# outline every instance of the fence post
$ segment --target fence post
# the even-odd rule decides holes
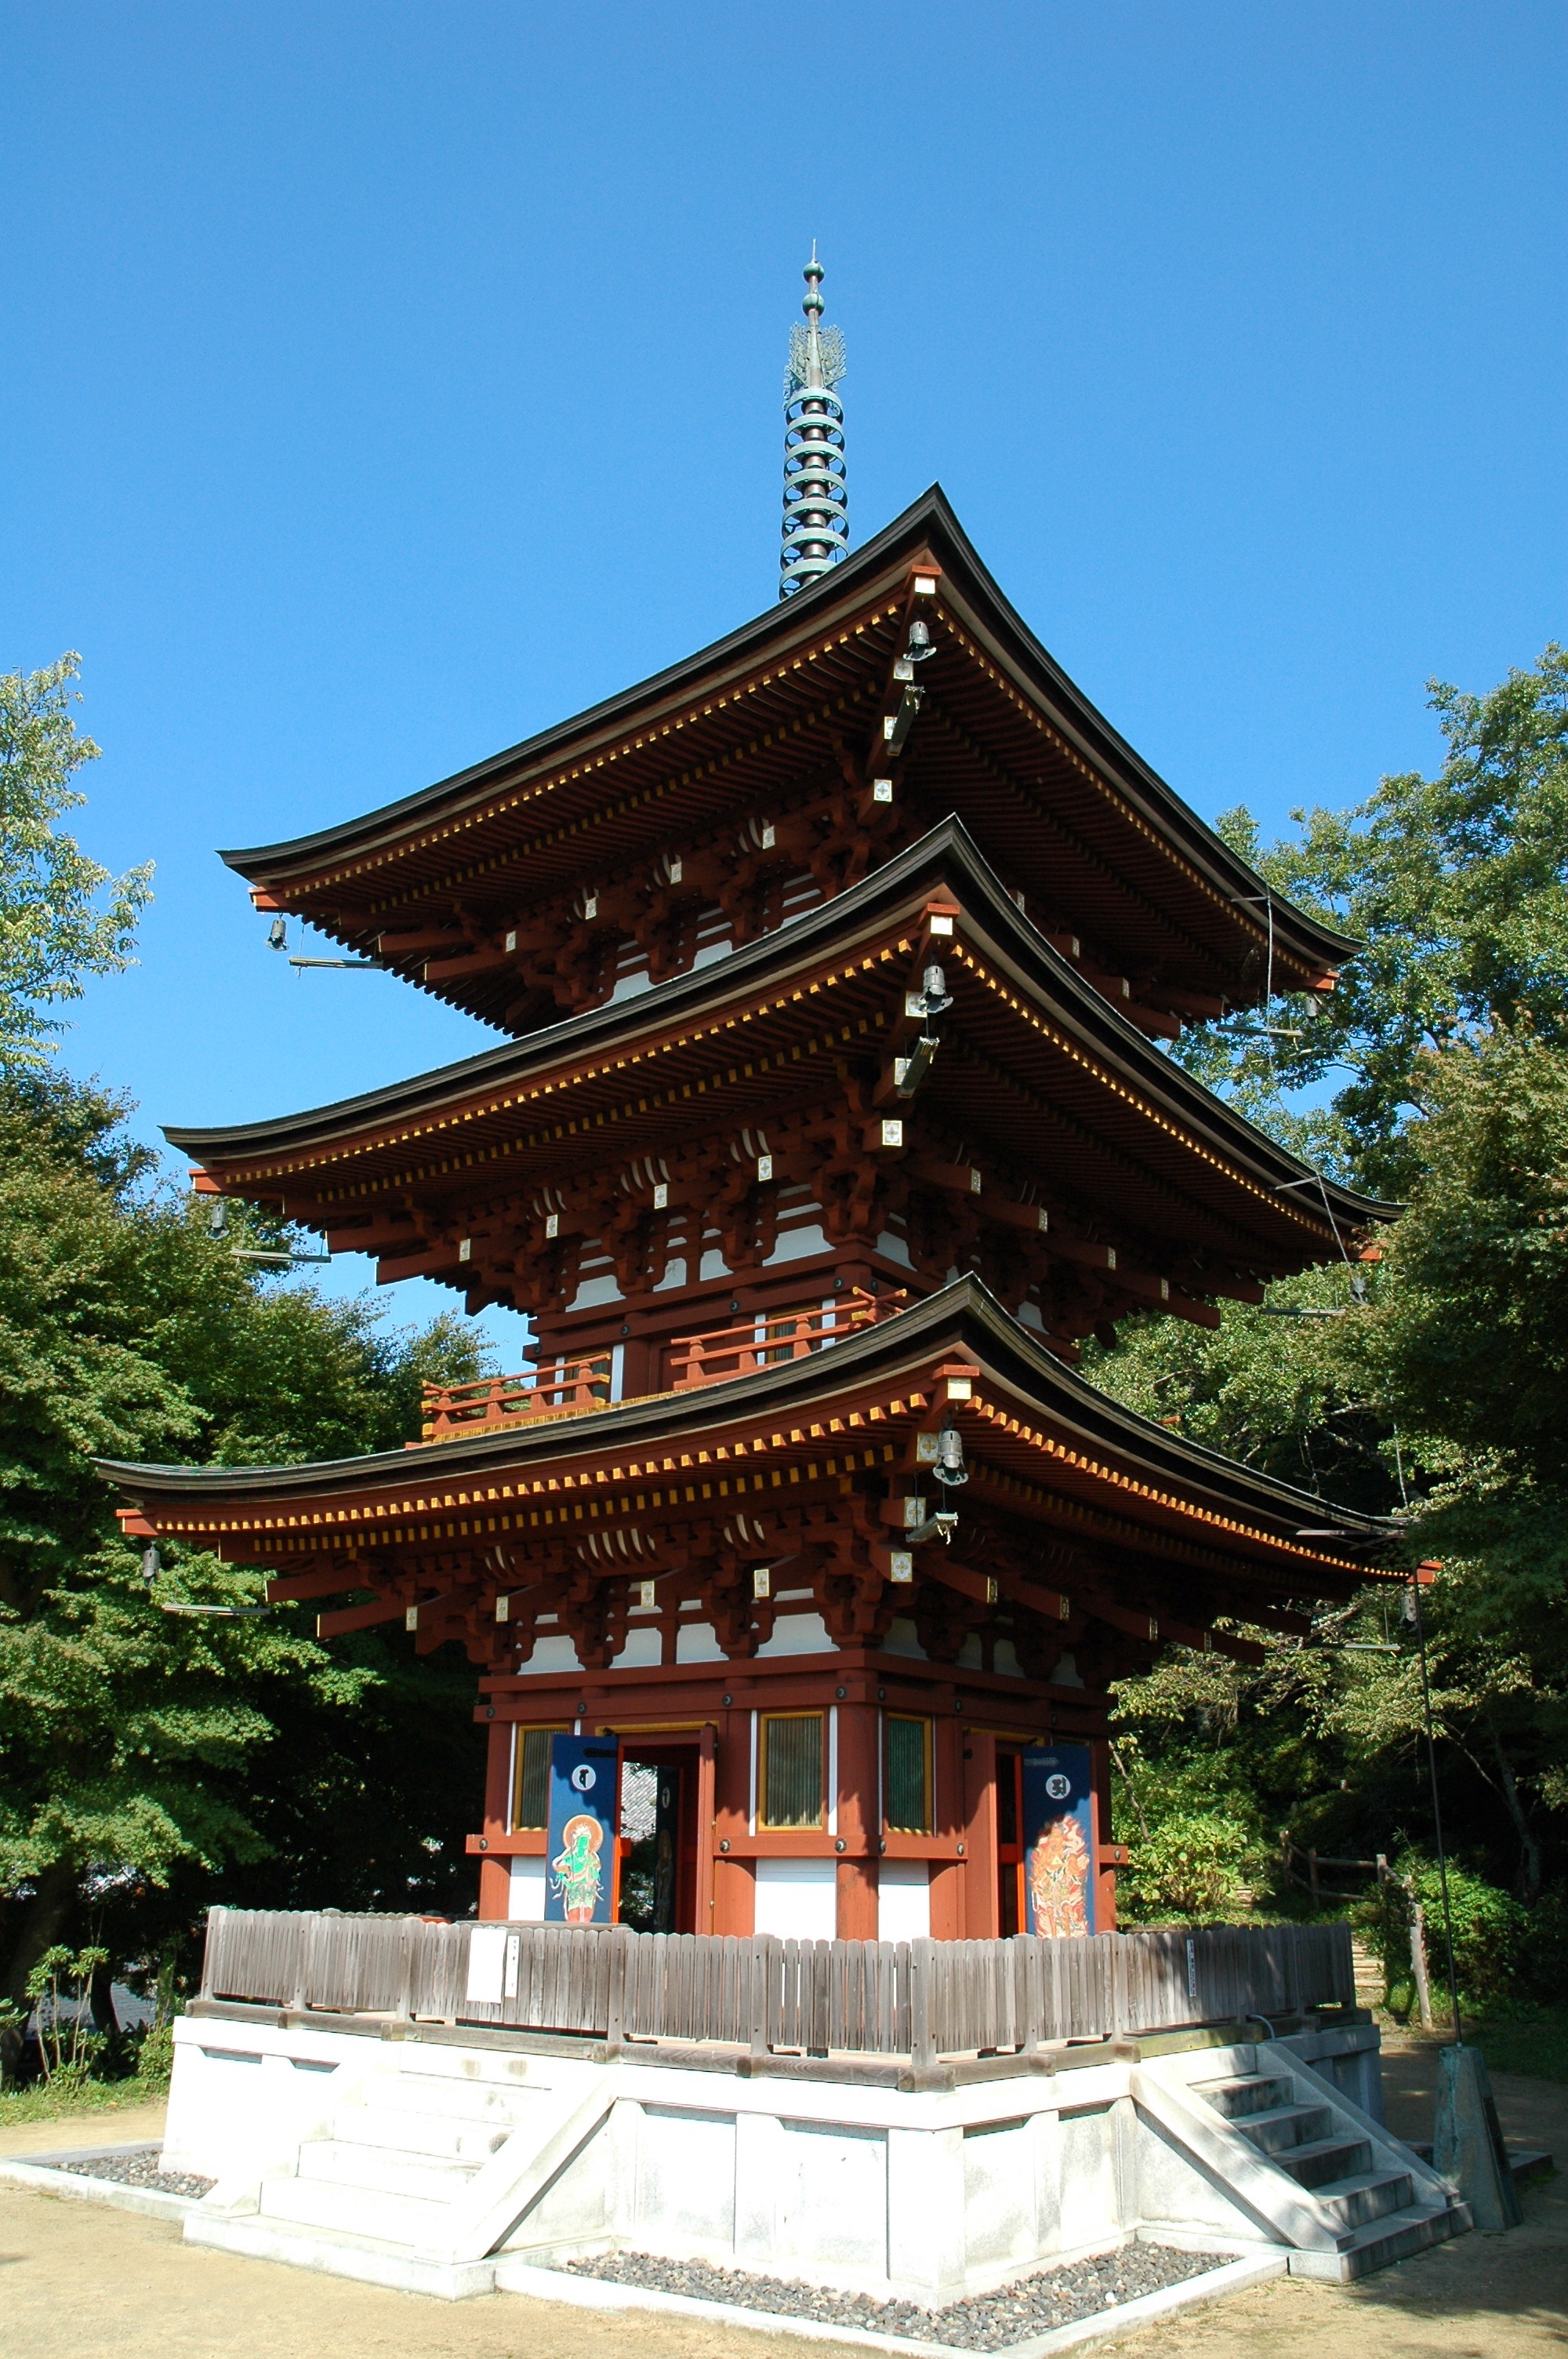
[[[398,1993],[395,2011],[399,2020],[408,2022],[413,2020],[415,2014],[414,1993],[416,1925],[418,1920],[406,1918],[399,1930],[400,1964]]]
[[[935,2060],[934,1992],[934,1944],[928,1938],[913,1940],[910,1947],[912,2064],[915,2071],[933,2065]]]
[[[628,1927],[621,1924],[612,1930],[609,1962],[606,2040],[611,2055],[618,2054],[624,2038],[624,1995],[630,1941],[636,1938]]]
[[[211,1995],[218,1962],[217,1952],[222,1935],[219,1922],[227,1912],[219,1903],[209,1908],[204,1935],[202,1969],[200,1996],[208,2000]]]
[[[317,1923],[315,1916],[307,1916],[299,1928],[300,1939],[295,1944],[295,1966],[290,2011],[302,2014],[307,2010],[309,1976]]]
[[[751,2055],[756,2059],[766,2057],[771,2051],[773,2010],[774,1957],[783,1954],[777,1936],[753,1936],[751,1990]]]

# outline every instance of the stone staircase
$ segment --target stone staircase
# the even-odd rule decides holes
[[[374,2061],[345,2082],[341,2072],[328,2087],[319,2117],[230,2180],[221,2181],[187,2221],[186,2240],[455,2299],[492,2289],[495,2248],[614,2103],[615,2076],[601,2067],[545,2057],[460,2054],[420,2044]]]
[[[1357,1930],[1352,1932],[1352,1952],[1356,2006],[1368,2010],[1375,2017],[1383,2006],[1385,1995],[1385,1977],[1382,1964],[1371,1949],[1364,1933]]]
[[[1134,2100],[1268,2236],[1290,2246],[1290,2272],[1344,2280],[1366,2275],[1470,2228],[1470,2212],[1421,2158],[1282,2046],[1260,2044],[1171,2058],[1141,2067],[1133,2075]]]

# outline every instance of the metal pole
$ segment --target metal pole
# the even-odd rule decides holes
[[[1439,1792],[1424,1625],[1421,1605],[1419,1568],[1411,1571],[1412,1615],[1417,1637],[1434,1832],[1444,1917],[1447,1970],[1453,2012],[1454,2046],[1464,2045],[1454,1945],[1452,1918]]]

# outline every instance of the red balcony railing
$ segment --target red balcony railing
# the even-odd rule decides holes
[[[707,1333],[675,1338],[668,1353],[668,1390],[682,1391],[722,1381],[816,1352],[852,1332],[897,1313],[907,1299],[904,1290],[876,1296],[857,1289],[829,1301],[783,1313],[760,1315]]]
[[[822,1350],[849,1334],[897,1313],[908,1299],[904,1290],[877,1296],[857,1289],[828,1300],[782,1313],[760,1314],[704,1333],[676,1337],[667,1348],[665,1390],[680,1392],[720,1382]],[[582,1414],[611,1404],[613,1362],[609,1353],[588,1358],[557,1358],[518,1374],[448,1386],[426,1383],[423,1387],[421,1443],[440,1442],[545,1419]]]
[[[427,1442],[470,1437],[483,1431],[551,1417],[581,1414],[610,1403],[612,1364],[610,1354],[600,1353],[590,1358],[553,1360],[516,1375],[480,1380],[454,1386],[423,1385],[421,1440]]]

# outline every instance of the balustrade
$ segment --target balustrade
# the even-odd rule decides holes
[[[902,1310],[909,1298],[903,1289],[874,1296],[860,1288],[805,1307],[732,1321],[720,1329],[675,1337],[667,1349],[665,1391],[684,1392],[719,1383],[815,1353]],[[614,1363],[609,1352],[583,1357],[557,1357],[514,1375],[485,1378],[457,1386],[423,1385],[421,1440],[408,1448],[457,1440],[548,1419],[582,1415],[611,1404]]]

